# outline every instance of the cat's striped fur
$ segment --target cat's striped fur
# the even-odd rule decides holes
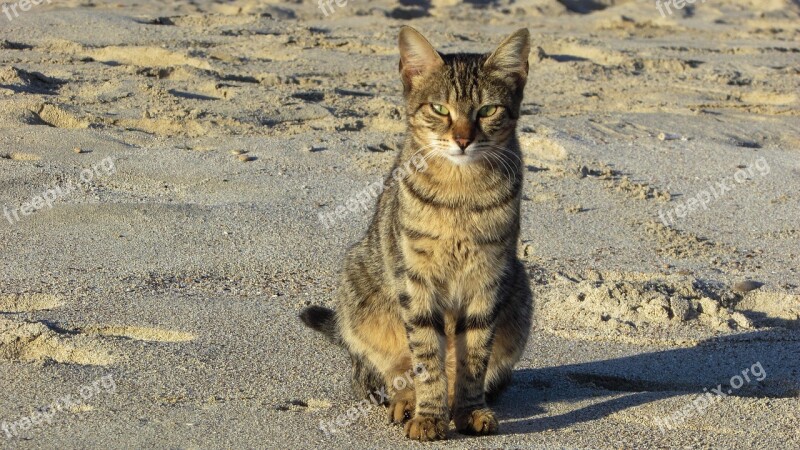
[[[300,314],[304,322],[346,347],[353,362],[353,388],[360,397],[386,385],[391,395],[388,415],[393,422],[407,421],[404,432],[411,439],[427,440],[444,439],[452,418],[458,431],[471,434],[496,433],[498,423],[485,398],[499,393],[510,379],[512,370],[525,348],[531,321],[531,296],[528,277],[516,254],[519,231],[523,165],[515,130],[528,71],[529,35],[523,28],[512,35],[491,55],[466,54],[440,55],[418,32],[406,26],[400,33],[401,71],[405,89],[409,134],[394,167],[422,154],[428,167],[393,183],[383,192],[366,236],[348,252],[335,312],[321,307],[311,307]],[[427,373],[412,386],[399,391],[391,385],[415,366]]]

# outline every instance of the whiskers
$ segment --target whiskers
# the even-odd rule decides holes
[[[442,154],[446,152],[447,144],[445,140],[439,139],[433,139],[431,142],[419,148],[408,160],[411,160],[421,153],[427,150],[433,150],[435,151],[430,151],[423,155],[423,161],[426,162],[431,158],[437,156],[442,156]]]
[[[510,183],[515,184],[518,180],[521,171],[524,165],[520,155],[507,147],[497,145],[490,142],[481,142],[475,146],[476,153],[484,159],[494,171],[503,174]],[[498,168],[495,168],[493,162],[498,163]],[[502,168],[502,172],[497,169]]]
[[[500,175],[511,185],[516,184],[521,176],[521,172],[524,166],[521,155],[512,149],[489,142],[477,142],[470,148],[469,155],[474,158],[476,162],[481,160],[485,161],[491,171]],[[431,138],[428,143],[419,147],[409,159],[413,161],[418,155],[422,154],[422,161],[426,162],[434,157],[449,159],[448,153],[453,144],[448,139]],[[479,167],[465,164],[462,170],[475,170]]]

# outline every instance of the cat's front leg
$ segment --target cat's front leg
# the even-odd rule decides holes
[[[494,412],[488,408],[485,399],[485,381],[494,335],[497,309],[495,289],[483,287],[477,289],[466,304],[465,313],[456,326],[456,352],[458,363],[456,374],[455,404],[453,418],[458,431],[465,434],[478,435],[493,434],[497,432],[498,424]]]
[[[447,381],[444,366],[444,313],[437,305],[435,292],[432,286],[420,276],[410,273],[406,280],[407,292],[400,296],[400,301],[414,367],[419,371],[424,371],[424,376],[418,376],[415,381],[416,404],[414,417],[405,424],[405,433],[407,437],[414,440],[427,441],[445,439],[449,423],[449,414],[447,404]]]

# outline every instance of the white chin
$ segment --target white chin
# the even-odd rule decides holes
[[[476,155],[468,154],[456,154],[458,155],[445,154],[446,158],[454,164],[457,165],[464,165],[469,164],[477,160]]]

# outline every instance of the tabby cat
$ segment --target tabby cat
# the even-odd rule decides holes
[[[347,349],[353,364],[352,381],[355,392],[362,398],[385,386],[390,396],[389,417],[392,422],[405,424],[406,437],[423,441],[444,439],[453,419],[457,432],[480,435],[498,432],[497,418],[486,402],[501,391],[510,380],[513,367],[524,350],[530,329],[532,298],[527,273],[517,257],[523,168],[516,128],[528,72],[529,32],[524,28],[510,35],[492,54],[439,54],[418,31],[404,26],[399,35],[400,67],[406,104],[408,135],[394,168],[420,155],[426,159],[426,171],[413,171],[398,181],[387,181],[366,236],[348,251],[335,311],[318,306],[307,307],[300,316],[304,323]],[[412,371],[418,375],[412,385],[398,388],[396,380]]]

